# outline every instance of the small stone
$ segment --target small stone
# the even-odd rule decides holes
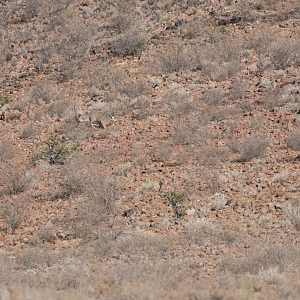
[[[194,215],[195,213],[195,209],[193,208],[191,209],[186,210],[186,214],[190,216]]]
[[[149,228],[150,227],[152,228],[155,227],[156,223],[155,225],[155,222],[151,221],[150,224]]]
[[[29,239],[25,237],[22,239],[23,244],[24,243],[28,243],[29,241]]]
[[[65,239],[66,235],[64,233],[60,232],[60,234],[59,232],[57,236],[59,237],[57,238],[64,239]]]

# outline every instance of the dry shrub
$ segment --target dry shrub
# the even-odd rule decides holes
[[[190,130],[180,125],[178,126],[177,127],[175,132],[172,136],[173,141],[175,145],[183,144],[187,144],[195,142],[194,141],[194,133]]]
[[[293,150],[298,151],[300,151],[300,130],[295,130],[295,131],[291,133],[287,140],[287,146]]]
[[[50,105],[46,113],[51,117],[57,116],[58,117],[64,117],[66,113],[69,109],[71,105],[70,101],[66,100],[59,100],[61,101],[56,101]]]
[[[123,33],[130,29],[134,24],[135,20],[134,21],[134,16],[130,14],[125,14],[119,13],[113,16],[112,15],[111,21],[112,25],[110,26],[117,32],[115,33],[119,34]]]
[[[255,51],[256,55],[261,59],[259,60],[264,60],[269,50],[270,45],[274,39],[270,28],[266,27],[268,28],[263,28],[260,32],[256,32],[252,34],[248,40],[250,47],[251,48]]]
[[[78,208],[78,214],[76,224],[73,224],[73,228],[79,235],[83,234],[85,237],[89,237],[101,234],[102,226],[108,226],[109,228],[113,228],[115,224],[104,225],[104,222],[108,219],[112,218],[116,213],[117,208],[116,203],[120,196],[120,186],[118,182],[109,177],[104,175],[101,169],[97,166],[88,166],[85,171],[86,171],[85,177],[87,181],[83,193],[83,198]]]
[[[152,107],[152,103],[149,98],[143,97],[139,97],[137,100],[130,104],[131,105],[127,108],[130,110],[137,109],[138,111],[135,116],[136,119],[138,120],[142,120],[147,118],[153,115],[154,111]]]
[[[27,210],[29,203],[28,197],[25,195],[21,196],[12,196],[14,197],[10,198],[7,196],[3,197],[2,199],[1,216],[4,220],[7,225],[13,232],[19,228],[19,227],[28,215],[28,210]]]
[[[242,82],[244,83],[236,83],[232,85],[231,90],[230,98],[234,100],[237,100],[243,98],[247,89],[248,89],[249,85],[247,82]]]
[[[184,26],[184,36],[189,39],[194,39],[202,35],[203,33],[203,21],[198,19],[195,19],[195,18],[190,21]]]
[[[261,158],[264,154],[269,144],[269,141],[265,138],[257,136],[250,136],[252,137],[245,138],[242,142],[240,148],[240,153],[241,157],[240,157],[239,161],[244,162],[250,161],[254,158]]]
[[[120,226],[116,226],[110,227],[104,226],[101,231],[101,233],[96,241],[92,241],[89,247],[92,246],[93,247],[92,254],[97,257],[110,256],[117,254],[124,256],[131,256],[133,255],[139,257],[144,256],[142,257],[156,258],[165,252],[169,251],[174,241],[172,238],[155,235],[151,235],[144,233],[125,233],[126,231],[123,224],[123,228]]]
[[[226,257],[223,259],[220,267],[225,271],[235,274],[244,274],[248,273],[253,274],[259,274],[261,271],[266,270],[277,268],[280,273],[287,273],[292,272],[298,268],[299,268],[300,258],[299,253],[299,246],[291,246],[287,247],[283,245],[277,244],[271,244],[273,245],[259,246],[253,248],[251,252],[245,258],[239,259],[232,257]]]
[[[8,195],[16,195],[21,193],[31,188],[31,183],[32,179],[30,175],[29,177],[26,170],[27,166],[25,165],[21,166],[18,164],[12,164],[4,163],[0,165],[1,175],[0,180],[0,184],[3,188],[4,189],[0,192],[3,194]]]
[[[251,113],[253,111],[253,107],[252,103],[248,100],[244,100],[240,102],[237,109],[237,113],[235,114],[241,113],[239,112],[243,113],[243,114],[247,113]],[[240,108],[240,111],[239,110]]]
[[[52,252],[47,249],[47,248],[43,249],[33,248],[34,249],[29,249],[22,252],[20,254],[17,259],[17,266],[22,269],[35,269],[40,270],[51,266],[55,262],[59,259],[57,259],[58,255],[56,253],[56,255]]]
[[[39,230],[38,235],[39,240],[43,243],[48,242],[50,243],[54,241],[56,237],[55,234],[53,225],[46,225]]]
[[[15,146],[12,143],[3,141],[0,144],[0,161],[5,161],[13,159],[17,154],[17,150]]]
[[[297,231],[300,231],[300,199],[298,198],[294,199],[293,199],[291,204],[286,208],[285,213]]]
[[[34,123],[30,122],[29,124],[25,125],[25,126],[22,131],[20,137],[22,139],[35,138],[41,133],[41,129],[40,126]]]
[[[6,252],[2,251],[1,250],[0,257],[0,273],[1,283],[4,285],[11,283],[15,281],[12,270],[14,269],[15,265],[14,261],[10,258]],[[2,294],[0,290],[0,294],[4,295]]]
[[[219,173],[215,170],[211,169],[211,170],[210,169],[203,171],[201,174],[201,176],[207,187],[212,194],[214,194],[218,192],[222,189],[223,184],[220,178],[220,177]]]
[[[169,145],[165,143],[161,143],[155,147],[154,150],[153,155],[154,157],[154,161],[161,162],[169,161],[172,156],[173,152],[173,148]]]
[[[45,103],[49,103],[51,99],[52,100],[56,100],[58,98],[57,94],[57,90],[55,84],[47,80],[44,81],[36,85],[32,88],[29,96],[30,98],[30,102],[38,104]]]
[[[137,146],[134,150],[131,155],[131,159],[133,163],[133,164],[138,165],[142,167],[146,165],[149,160],[149,156],[147,152],[143,149],[141,147]]]
[[[235,240],[241,236],[240,230],[238,228],[213,224],[210,220],[204,219],[190,219],[188,223],[185,225],[184,232],[184,237],[190,244],[194,244],[198,246],[205,246],[211,244],[217,245],[222,243],[228,245],[232,244]]]
[[[159,63],[157,67],[160,69],[155,72],[167,74],[168,73],[184,71],[192,67],[191,54],[192,50],[188,47],[181,45],[170,45],[170,50],[160,55],[155,54],[155,61],[157,61],[157,57]]]
[[[299,62],[299,42],[295,40],[284,38],[286,39],[281,39],[274,41],[270,47],[271,47],[271,54],[270,59],[273,66],[277,69],[283,69],[283,70],[287,67],[292,64],[296,64],[296,66]]]
[[[226,161],[228,159],[229,153],[229,149],[226,147],[217,147],[206,145],[205,145],[196,152],[195,153],[197,161],[198,164],[202,166],[211,167],[219,165],[222,161]]]
[[[144,82],[142,81],[137,81],[139,82],[133,81],[131,81],[118,88],[119,92],[122,94],[124,94],[131,98],[134,98],[138,96],[145,95],[149,94],[150,90],[149,86]]]
[[[222,81],[226,80],[242,70],[241,59],[241,47],[239,43],[226,37],[219,37],[217,36],[216,40],[212,40],[212,44],[208,44],[204,45],[201,44],[194,48],[194,54],[196,62],[195,61],[194,68],[202,70],[203,74],[209,77],[211,80]],[[215,39],[214,37],[211,38]]]
[[[145,33],[142,27],[134,26],[133,26],[123,33],[116,36],[111,43],[112,47],[112,53],[116,55],[129,56],[127,55],[136,56],[140,56],[145,49],[145,44],[146,40],[145,37]]]
[[[92,68],[87,70],[87,81],[89,85],[93,87],[90,93],[91,98],[96,98],[101,96],[101,91],[103,90],[107,91],[108,90],[112,92],[116,90],[115,86],[123,79],[123,73],[121,68],[111,68],[111,66],[102,63],[101,67],[97,68]],[[115,100],[117,96],[118,95],[114,95],[114,97],[110,100]]]
[[[189,95],[186,93],[171,93],[165,97],[165,100],[167,111],[170,111],[170,117],[173,119],[177,119],[185,116],[191,114],[196,114],[198,109],[197,104],[193,102],[193,101],[189,99]]]
[[[274,109],[274,107],[279,107],[285,104],[290,102],[294,102],[294,97],[291,93],[290,91],[282,89],[283,88],[276,88],[272,90],[266,95],[266,96],[263,103],[265,103],[269,109]]]
[[[65,135],[69,140],[74,141],[83,141],[86,139],[90,138],[93,134],[93,130],[94,130],[88,122],[79,123],[75,118],[76,117],[71,117],[67,119],[66,120],[66,121],[62,123],[59,129],[59,132]]]
[[[211,90],[209,90],[205,91],[203,96],[201,100],[206,104],[209,105],[218,105],[220,104],[223,97],[223,93],[215,89]]]
[[[66,197],[77,196],[84,194],[89,180],[89,169],[88,171],[89,165],[86,159],[82,158],[76,158],[71,160],[68,164],[64,166],[63,173],[63,181],[61,181],[60,185],[62,189],[62,192]]]
[[[211,79],[212,80],[219,81],[219,82],[227,80],[242,70],[242,66],[240,61],[238,60],[234,60],[236,61],[224,62],[221,65],[209,64],[203,69],[204,74],[210,77]]]

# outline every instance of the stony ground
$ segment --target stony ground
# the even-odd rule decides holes
[[[298,299],[300,207],[299,188],[300,114],[299,77],[299,33],[300,1],[155,1],[46,1],[28,0],[24,1],[5,1],[0,4],[1,19],[0,86],[0,171],[1,217],[0,221],[1,299],[187,299]],[[112,124],[106,128],[93,129],[89,122],[77,122],[74,107],[79,115],[97,108],[112,119]]]

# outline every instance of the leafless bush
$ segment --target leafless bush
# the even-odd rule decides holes
[[[24,1],[25,5],[25,8],[24,8],[26,16],[29,19],[39,16],[44,18],[50,14],[51,5],[46,1],[42,0],[26,0]]]
[[[179,125],[176,130],[176,131],[172,136],[172,138],[174,142],[174,144],[179,145],[177,144],[193,143],[194,141],[194,133],[190,130],[189,129],[184,127],[180,125]]]
[[[228,148],[226,147],[215,147],[207,145],[204,145],[201,149],[196,152],[195,153],[198,165],[210,167],[215,166],[219,164],[223,161],[226,161],[228,157],[229,153]]]
[[[185,116],[191,114],[196,114],[196,113],[198,109],[197,104],[189,99],[187,94],[174,93],[170,93],[170,94],[166,96],[166,105],[167,111],[170,111],[171,118],[177,119]]]
[[[129,29],[123,33],[119,35],[116,36],[111,43],[113,48],[112,53],[118,55],[127,56],[131,55],[132,56],[140,56],[141,54],[145,49],[145,33],[144,33],[142,28],[137,26],[134,26]]]
[[[56,236],[55,237],[54,227],[51,225],[47,225],[43,227],[39,230],[38,236],[39,240],[43,243],[45,242],[49,242],[50,243],[54,241]]]
[[[207,186],[207,187],[212,194],[214,194],[220,191],[223,185],[222,181],[221,181],[219,173],[215,170],[211,169],[212,170],[207,170],[202,173],[202,177]]]
[[[169,50],[165,53],[159,56],[160,67],[162,73],[166,73],[179,72],[190,68],[191,66],[191,49],[183,46],[181,45],[176,45],[171,46],[171,49]]]
[[[61,101],[56,101],[50,105],[47,111],[47,114],[51,117],[56,116],[61,117],[65,116],[65,115],[69,108],[71,104],[70,101],[66,100],[59,100]]]
[[[198,19],[194,19],[192,20],[186,24],[185,29],[185,37],[190,39],[194,39],[202,35],[203,33],[203,22],[202,22]]]
[[[26,176],[26,166],[22,166],[11,164],[4,163],[0,165],[0,168],[2,176],[0,178],[0,186],[2,186],[3,187],[2,194],[11,195],[16,195],[21,193],[25,191],[30,187],[28,179],[28,176]]]
[[[41,129],[38,125],[33,123],[26,124],[22,131],[20,137],[22,139],[35,138],[40,134],[41,130]]]
[[[293,198],[292,202],[287,208],[285,212],[287,216],[290,220],[294,227],[297,231],[300,231],[300,199],[298,198],[294,199]]]
[[[17,154],[17,152],[16,148],[12,143],[3,141],[0,144],[0,161],[4,161],[13,159]]]
[[[90,69],[87,70],[87,81],[89,85],[93,87],[90,94],[91,97],[97,97],[101,95],[101,91],[104,90],[108,90],[113,93],[116,89],[117,84],[123,79],[123,74],[122,69],[118,68],[112,68],[108,65],[102,64],[100,68],[96,68]],[[114,96],[112,100],[113,100],[117,99]]]
[[[262,137],[252,136],[251,137],[245,138],[242,143],[240,147],[240,153],[241,157],[240,157],[239,161],[245,162],[249,161],[254,158],[261,158],[264,154],[269,144],[269,141]]]
[[[275,107],[279,107],[287,103],[295,101],[293,95],[291,95],[290,91],[282,89],[283,88],[275,88],[268,93],[264,99],[264,104],[266,104],[269,109],[273,109]]]
[[[291,39],[279,39],[281,40],[276,40],[271,46],[271,54],[270,58],[272,63],[276,69],[284,69],[290,65],[294,63],[298,64],[300,60],[299,59],[299,42]]]
[[[223,97],[223,93],[215,89],[211,90],[206,90],[203,96],[202,100],[205,104],[212,105],[219,105]]]
[[[167,144],[161,143],[159,145],[155,147],[154,153],[153,153],[155,161],[162,162],[170,160],[171,156],[172,158],[173,148]]]
[[[3,197],[1,211],[1,216],[5,221],[12,231],[14,231],[19,228],[19,227],[27,216],[28,216],[28,212],[27,210],[29,203],[29,202],[26,196],[14,196],[11,198],[7,197],[9,196],[4,196],[6,197]]]
[[[63,174],[63,180],[60,184],[62,188],[64,195],[68,197],[71,196],[76,196],[84,194],[86,190],[89,180],[89,165],[86,159],[82,158],[74,158],[64,167]]]
[[[235,274],[243,274],[247,273],[254,274],[259,274],[259,272],[273,268],[278,268],[279,273],[288,272],[298,269],[300,260],[299,253],[299,246],[290,247],[286,247],[278,244],[268,245],[265,247],[260,246],[255,247],[247,257],[239,260],[235,258],[230,258],[228,257],[223,260],[221,264],[221,268],[226,271]]]
[[[139,97],[137,100],[132,103],[131,103],[129,107],[127,107],[126,111],[134,109],[138,109],[138,110],[135,117],[138,120],[146,119],[148,117],[152,116],[154,113],[154,109],[153,109],[151,104],[152,104],[149,98],[145,97],[141,96],[143,97]]]
[[[248,100],[244,100],[240,102],[238,106],[241,111],[241,113],[251,113],[253,111],[253,107],[252,103]]]
[[[52,252],[47,249],[29,249],[20,253],[20,254],[17,259],[17,264],[19,268],[24,269],[35,269],[40,270],[43,268],[50,266],[56,261],[58,260],[56,255]]]
[[[300,130],[295,130],[297,131],[292,132],[288,138],[287,142],[287,146],[292,149],[296,151],[300,151]]]
[[[232,89],[230,96],[231,99],[236,100],[243,98],[247,89],[248,89],[249,84],[245,82],[243,83],[237,83],[233,84]]]
[[[117,89],[119,90],[121,94],[126,94],[128,97],[133,98],[134,98],[141,95],[145,95],[149,93],[150,92],[150,88],[149,87],[145,82],[139,81],[137,82],[131,81],[120,87]]]
[[[57,98],[57,93],[56,88],[54,84],[48,81],[43,81],[35,86],[31,89],[30,96],[31,102],[33,102],[37,104],[41,104],[42,102],[47,103],[49,103],[51,99],[52,100],[56,100]]]
[[[140,147],[138,145],[134,150],[131,155],[132,162],[136,165],[143,166],[145,166],[148,161],[149,161],[149,157],[147,152]]]
[[[256,31],[253,35],[252,34],[248,40],[249,44],[250,44],[250,48],[254,49],[256,55],[262,59],[266,56],[269,51],[270,44],[272,43],[274,39],[272,34],[270,33],[271,29],[269,28],[263,28],[261,31],[257,32]]]
[[[184,238],[187,239],[188,243],[195,244],[199,246],[204,246],[211,243],[215,245],[222,243],[232,244],[240,235],[238,228],[231,227],[227,226],[216,226],[208,220],[204,219],[191,219],[186,225],[184,231]]]
[[[121,14],[119,13],[115,15],[111,18],[112,26],[112,28],[115,29],[117,34],[120,34],[125,32],[131,28],[134,24],[135,20],[133,15],[129,14]]]
[[[104,176],[99,168],[93,167],[88,170],[88,182],[84,190],[85,201],[79,204],[78,212],[79,224],[74,224],[74,227],[80,235],[80,233],[90,237],[95,234],[99,237],[103,229],[104,223],[108,218],[112,218],[116,213],[116,203],[120,196],[120,187],[118,183],[111,178]],[[116,224],[112,222],[109,226],[113,226]]]

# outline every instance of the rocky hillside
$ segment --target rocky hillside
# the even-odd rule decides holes
[[[300,75],[300,2],[296,0],[112,0],[5,0],[0,3],[0,233],[0,299],[237,299],[299,299],[300,233],[300,152]],[[91,110],[99,110],[106,119],[89,120]]]

